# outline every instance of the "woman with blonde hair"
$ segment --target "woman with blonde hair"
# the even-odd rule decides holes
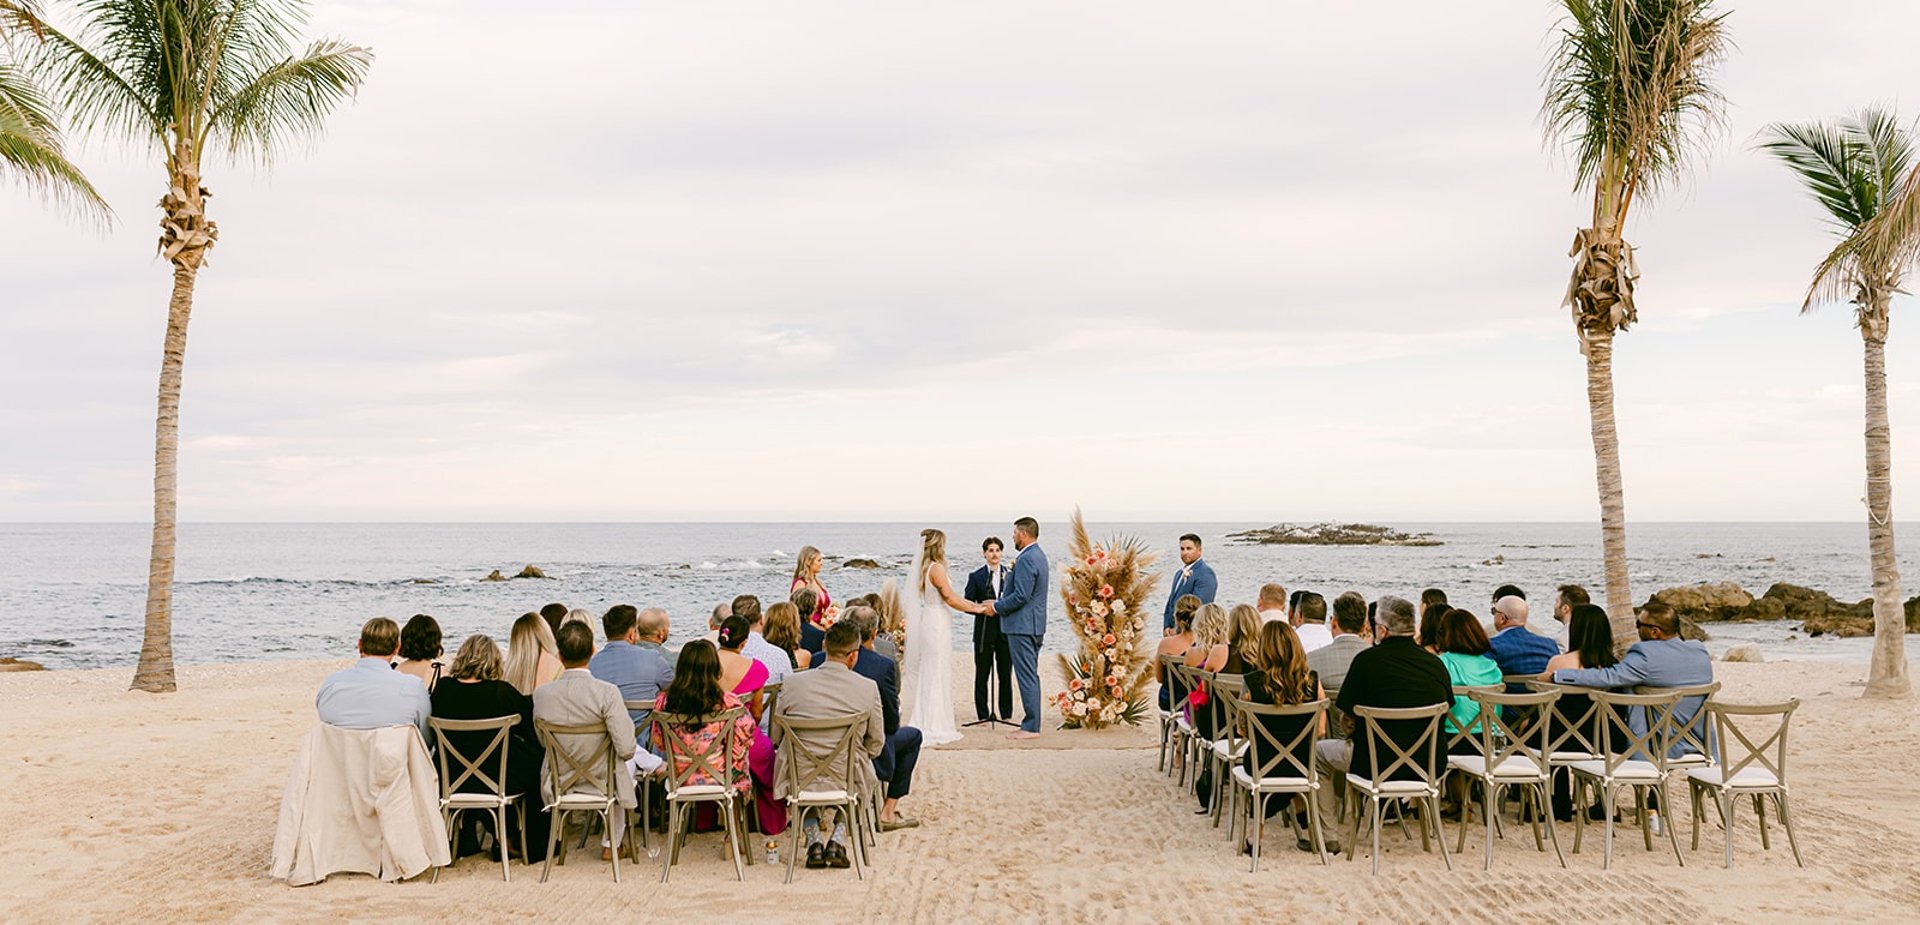
[[[1187,593],[1176,600],[1174,610],[1175,624],[1171,632],[1159,642],[1155,653],[1154,672],[1156,682],[1160,684],[1159,701],[1162,710],[1172,709],[1171,688],[1161,658],[1165,656],[1183,657],[1192,647],[1195,641],[1193,626],[1194,614],[1201,605],[1200,598]]]
[[[914,693],[912,713],[906,724],[920,729],[925,748],[960,740],[953,704],[953,617],[955,613],[978,614],[986,612],[984,606],[966,600],[956,592],[950,580],[946,558],[946,535],[940,529],[921,530],[921,542],[910,576],[912,584],[898,595],[908,640],[902,687]]]
[[[804,588],[815,595],[815,619],[828,614],[833,608],[832,598],[822,584],[819,577],[824,565],[824,555],[815,547],[809,545],[801,547],[796,557],[796,563],[789,591],[790,595]]]
[[[503,678],[522,694],[530,697],[539,686],[555,679],[565,670],[559,659],[552,631],[540,613],[530,612],[517,619],[511,629],[508,650],[504,667]]]
[[[763,634],[766,641],[786,652],[795,671],[811,665],[811,654],[801,647],[801,626],[798,608],[790,601],[779,601],[769,606],[765,612],[765,628]]]
[[[1187,651],[1184,661],[1187,666],[1200,668],[1206,671],[1218,671],[1227,664],[1229,656],[1229,623],[1226,609],[1216,604],[1204,604],[1194,611],[1193,622],[1193,646]]]

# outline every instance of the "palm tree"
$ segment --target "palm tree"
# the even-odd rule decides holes
[[[218,234],[205,209],[209,192],[202,182],[203,156],[210,147],[268,163],[285,142],[318,135],[328,114],[361,84],[373,60],[370,50],[337,40],[315,41],[296,54],[294,43],[305,20],[305,0],[74,0],[81,26],[72,35],[50,26],[28,56],[34,69],[79,127],[115,135],[161,155],[165,172],[159,252],[172,266],[172,287],[159,384],[155,450],[154,515],[143,645],[132,687],[150,692],[175,689],[171,642],[171,597],[174,563],[179,400],[187,330],[197,274]]]
[[[1577,232],[1569,255],[1575,260],[1564,304],[1570,306],[1587,370],[1589,408],[1601,512],[1607,607],[1622,647],[1635,638],[1626,554],[1624,501],[1614,413],[1611,363],[1614,338],[1638,318],[1634,289],[1638,274],[1632,247],[1623,238],[1631,205],[1685,175],[1689,161],[1719,122],[1725,101],[1710,80],[1730,48],[1722,14],[1714,12],[1712,0],[1560,0],[1567,14],[1550,60],[1542,115],[1548,138],[1569,147],[1576,170],[1576,189],[1592,186],[1592,222]]]
[[[1885,346],[1889,330],[1890,302],[1913,258],[1913,245],[1876,246],[1875,235],[1884,234],[1886,222],[1915,196],[1911,182],[1903,203],[1900,183],[1914,169],[1914,142],[1890,111],[1870,108],[1835,123],[1771,124],[1764,132],[1761,147],[1791,169],[1830,216],[1839,243],[1821,264],[1801,304],[1803,314],[1824,302],[1850,301],[1864,342],[1866,493],[1868,534],[1873,581],[1875,641],[1866,693],[1870,697],[1905,697],[1911,690],[1904,655],[1905,624],[1896,559],[1892,510],[1890,433],[1885,372]]]
[[[26,75],[6,54],[8,41],[27,41],[42,28],[37,6],[28,0],[0,0],[0,162],[29,187],[60,203],[104,219],[110,212],[104,200],[66,155],[55,113],[41,92]]]

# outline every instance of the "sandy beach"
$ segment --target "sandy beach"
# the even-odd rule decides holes
[[[344,662],[259,662],[183,668],[180,693],[162,697],[126,692],[127,669],[0,675],[7,753],[0,760],[0,814],[6,821],[7,864],[0,869],[0,918],[10,922],[271,920],[498,921],[520,916],[591,922],[677,914],[685,921],[1082,922],[1454,921],[1505,916],[1526,920],[1787,922],[1829,919],[1911,921],[1920,901],[1920,780],[1906,771],[1920,764],[1920,702],[1868,703],[1858,700],[1864,665],[1831,663],[1715,664],[1727,700],[1753,702],[1799,696],[1789,766],[1806,869],[1796,868],[1777,827],[1774,851],[1762,854],[1750,814],[1737,830],[1735,868],[1722,870],[1717,826],[1681,870],[1662,841],[1646,853],[1635,828],[1623,828],[1612,873],[1602,874],[1594,842],[1563,871],[1524,836],[1497,843],[1494,870],[1482,872],[1475,833],[1454,871],[1389,829],[1380,877],[1342,856],[1328,870],[1271,834],[1261,871],[1254,875],[1155,766],[1152,730],[1054,731],[1030,745],[979,731],[923,757],[914,793],[903,806],[925,826],[883,836],[867,879],[857,882],[851,871],[798,871],[793,885],[781,884],[783,870],[756,864],[738,884],[715,835],[696,836],[669,884],[660,885],[658,863],[626,868],[617,886],[604,863],[579,852],[544,885],[525,867],[503,884],[497,867],[471,857],[439,878],[390,885],[352,874],[296,890],[266,877],[280,796],[295,745],[313,721],[312,694],[320,678]],[[971,711],[971,660],[957,656],[957,703]],[[1059,683],[1045,664],[1048,693]]]

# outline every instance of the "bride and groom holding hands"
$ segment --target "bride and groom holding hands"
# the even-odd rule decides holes
[[[978,602],[970,601],[955,591],[946,559],[946,536],[942,530],[928,529],[921,531],[921,544],[910,573],[908,593],[903,594],[907,637],[903,684],[915,694],[911,725],[920,729],[928,746],[959,740],[953,705],[953,615],[959,612],[996,620],[1010,650],[1013,673],[1024,713],[1019,729],[1008,736],[1014,739],[1038,739],[1041,711],[1038,658],[1047,623],[1049,564],[1039,544],[1039,523],[1029,516],[1013,522],[1013,541],[1017,554],[1010,572],[1001,579],[997,596]]]

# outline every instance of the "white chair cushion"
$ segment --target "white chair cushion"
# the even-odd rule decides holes
[[[1212,749],[1216,757],[1227,762],[1238,759],[1246,751],[1246,742],[1242,740],[1218,740],[1212,743]]]
[[[1538,780],[1546,777],[1532,760],[1513,754],[1493,769],[1493,777],[1503,780]],[[1450,756],[1447,761],[1449,765],[1477,778],[1487,778],[1488,774],[1486,757],[1479,755],[1465,756]]]
[[[442,806],[451,809],[464,809],[487,808],[510,805],[516,800],[518,796],[510,796],[502,798],[489,794],[455,793],[442,800]]]
[[[669,799],[678,799],[709,798],[727,795],[727,788],[717,784],[702,784],[700,785],[688,785],[680,787],[669,794]]]
[[[1193,734],[1193,727],[1189,718],[1183,713],[1178,713],[1175,717],[1175,725],[1183,732],[1189,734]]]
[[[1414,780],[1392,780],[1376,782],[1364,777],[1349,773],[1347,777],[1349,785],[1369,794],[1376,794],[1394,796],[1429,795],[1436,793],[1435,789],[1422,781]]]
[[[605,807],[610,801],[607,797],[589,794],[565,794],[555,801],[554,807],[562,809],[579,809],[583,808],[600,809]]]
[[[1235,766],[1232,775],[1236,784],[1245,789],[1266,792],[1306,792],[1317,789],[1317,784],[1301,777],[1270,777],[1262,778],[1256,783],[1244,766]]]
[[[1743,768],[1732,776],[1731,780],[1727,780],[1724,768],[1717,767],[1701,768],[1687,771],[1686,775],[1689,780],[1719,788],[1764,790],[1778,788],[1780,784],[1778,778],[1770,771],[1755,765]]]
[[[1614,770],[1612,779],[1630,781],[1661,781],[1661,773],[1653,763],[1644,760],[1632,759],[1620,763]],[[1574,773],[1604,779],[1608,778],[1605,760],[1597,759],[1573,762],[1569,766]]]
[[[810,790],[786,797],[788,802],[804,805],[821,805],[845,803],[852,801],[852,797],[847,790]]]
[[[1715,763],[1707,756],[1697,753],[1687,753],[1677,757],[1671,757],[1667,760],[1668,770],[1677,770],[1689,768],[1711,767]]]
[[[1554,751],[1549,755],[1549,760],[1555,763],[1570,763],[1579,761],[1597,760],[1600,756],[1593,753],[1581,751]]]

